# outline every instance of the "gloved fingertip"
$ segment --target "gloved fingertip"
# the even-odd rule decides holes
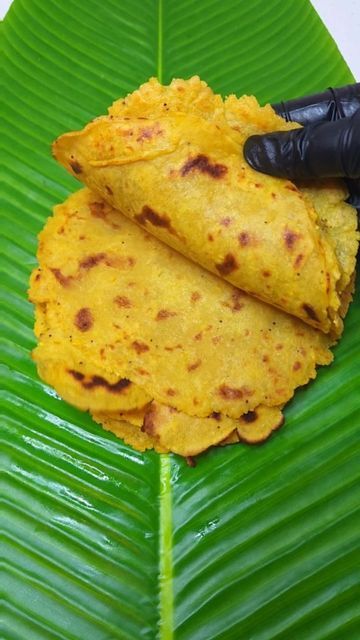
[[[278,141],[274,134],[269,135],[254,135],[249,137],[245,142],[243,150],[244,156],[249,165],[256,170],[273,176],[282,177],[286,174],[282,167],[282,158],[279,147]]]
[[[245,159],[252,168],[256,170],[261,171],[261,158],[263,154],[262,149],[261,140],[261,136],[257,135],[253,135],[248,138],[245,142],[243,149]]]

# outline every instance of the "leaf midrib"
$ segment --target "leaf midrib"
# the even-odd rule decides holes
[[[169,454],[160,454],[159,491],[159,595],[159,627],[158,634],[159,640],[173,640],[173,578],[172,574],[173,570],[172,561],[172,502],[171,479],[171,459]],[[163,81],[163,0],[158,0],[157,9],[157,78],[161,84]]]

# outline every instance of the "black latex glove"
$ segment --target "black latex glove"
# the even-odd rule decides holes
[[[294,179],[324,177],[346,177],[351,196],[349,200],[355,207],[360,207],[360,133],[360,83],[311,96],[273,105],[275,111],[289,121],[295,121],[303,124],[304,128],[285,132],[277,132],[260,136],[251,136],[246,142],[244,148],[245,158],[254,169],[279,177]]]

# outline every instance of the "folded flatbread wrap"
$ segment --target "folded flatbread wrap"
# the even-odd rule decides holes
[[[355,211],[343,201],[347,194],[341,186],[321,188],[324,201],[322,210],[334,208],[341,212],[335,232],[339,235],[347,227],[345,260],[336,251],[336,240],[322,222],[318,203],[311,193],[285,180],[259,174],[246,164],[242,153],[243,145],[248,135],[297,126],[286,123],[274,113],[270,106],[260,108],[255,98],[230,96],[225,101],[196,77],[187,81],[175,80],[166,88],[153,79],[125,99],[115,102],[108,115],[97,119],[80,131],[63,135],[53,145],[54,155],[72,174],[85,183],[101,198],[161,240],[195,262],[244,291],[299,318],[324,332],[340,335],[342,327],[341,315],[342,299],[354,270],[357,244]]]

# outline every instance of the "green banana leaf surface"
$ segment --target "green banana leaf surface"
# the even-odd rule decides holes
[[[197,74],[219,93],[255,94],[262,103],[288,98],[351,82],[351,75],[336,46],[308,0],[15,0],[1,27],[2,99],[0,129],[1,165],[1,424],[1,547],[2,639],[20,640],[359,640],[359,538],[360,312],[358,299],[353,302],[333,365],[320,371],[317,380],[298,392],[286,411],[286,425],[263,446],[236,446],[208,451],[192,469],[178,456],[138,453],[58,398],[55,392],[39,380],[30,353],[34,346],[32,305],[27,301],[28,277],[36,262],[37,235],[53,207],[79,186],[50,156],[50,143],[60,133],[78,128],[105,111],[108,105],[154,75],[164,82]]]

